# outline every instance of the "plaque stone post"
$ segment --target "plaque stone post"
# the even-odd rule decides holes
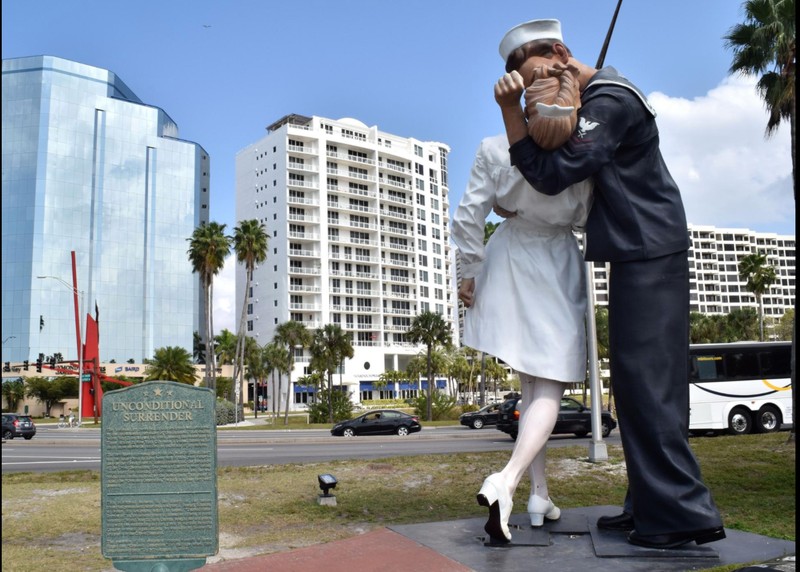
[[[205,566],[207,556],[218,552],[218,529],[215,403],[213,390],[169,381],[150,381],[106,393],[102,402],[101,457],[102,555],[113,560],[114,568],[128,572],[186,572]]]

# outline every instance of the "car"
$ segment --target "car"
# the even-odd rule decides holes
[[[358,435],[385,435],[394,434],[403,436],[422,430],[418,417],[396,410],[382,409],[380,410],[372,410],[353,419],[335,424],[331,430],[332,436],[339,436],[352,437]]]
[[[25,437],[23,438],[30,441],[36,433],[36,428],[35,424],[29,416],[7,413],[2,413],[2,438],[8,440],[18,437]]]
[[[464,413],[459,417],[460,424],[475,429],[480,429],[488,425],[496,425],[501,403],[492,403],[476,411]]]
[[[579,437],[583,437],[591,433],[591,409],[572,398],[565,397],[561,398],[561,408],[552,434],[566,434],[573,433]],[[520,414],[518,406],[520,399],[516,397],[507,400],[501,405],[496,425],[497,429],[509,434],[513,439],[517,439]],[[602,436],[606,438],[617,425],[617,423],[609,412],[603,410],[601,417]]]

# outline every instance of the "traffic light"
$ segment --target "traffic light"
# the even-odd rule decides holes
[[[42,372],[42,357],[40,353],[40,355],[36,361],[36,370],[39,374],[40,373]]]
[[[3,369],[4,372],[9,372],[11,371],[10,366],[10,362],[6,361],[8,362],[4,362]]]
[[[23,367],[24,371],[28,371],[29,369],[29,360],[24,360],[23,363]]]

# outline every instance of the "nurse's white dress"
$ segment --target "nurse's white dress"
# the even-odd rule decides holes
[[[474,306],[466,311],[463,341],[465,345],[501,359],[515,370],[534,376],[566,382],[584,381],[586,374],[586,333],[585,329],[586,293],[583,259],[572,231],[584,225],[591,201],[592,181],[584,181],[555,196],[549,196],[536,192],[510,163],[507,139],[503,135],[483,139],[477,154],[468,185],[453,218],[452,236],[461,254],[463,278],[475,277]],[[484,248],[484,222],[495,203],[509,211],[516,211],[517,215],[502,222]]]

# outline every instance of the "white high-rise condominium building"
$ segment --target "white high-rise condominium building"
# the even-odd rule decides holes
[[[776,319],[794,307],[795,293],[795,236],[752,231],[744,228],[719,228],[712,226],[688,224],[691,245],[688,253],[690,272],[690,311],[705,314],[727,314],[734,310],[746,308],[758,308],[755,296],[746,289],[746,280],[739,275],[739,263],[744,256],[756,253],[766,254],[768,263],[776,269],[777,277],[775,282],[763,297],[764,315]],[[596,305],[608,305],[608,283],[610,272],[606,263],[593,262],[595,301]]]
[[[451,276],[447,159],[450,147],[442,143],[421,141],[386,133],[350,118],[336,120],[288,114],[268,127],[268,135],[237,153],[236,161],[236,220],[256,219],[263,223],[269,237],[268,259],[256,268],[247,303],[245,332],[262,346],[272,340],[277,326],[292,319],[313,330],[334,323],[352,335],[355,357],[346,361],[335,382],[345,384],[355,400],[411,396],[418,385],[411,382],[373,390],[373,384],[385,370],[402,370],[422,348],[407,341],[406,334],[415,315],[427,310],[440,314],[452,325],[455,292]],[[297,350],[293,382],[308,372],[309,352]],[[307,402],[311,388],[296,383],[292,390],[292,406]],[[242,308],[245,273],[240,264],[236,276],[237,308]]]
[[[795,236],[753,231],[745,228],[719,228],[711,226],[689,224],[688,228],[691,244],[688,254],[690,270],[690,311],[705,314],[727,314],[734,310],[745,308],[757,309],[756,297],[746,289],[746,280],[739,275],[739,263],[744,256],[756,253],[767,254],[767,262],[776,269],[777,279],[763,297],[764,316],[776,319],[782,318],[787,309],[794,309],[796,264],[795,259]],[[596,306],[608,306],[608,290],[610,274],[610,265],[603,262],[593,262],[590,267],[593,274],[594,302]],[[459,331],[463,330],[464,304],[458,303]],[[578,241],[582,244],[582,235],[577,235]]]
[[[719,228],[712,226],[689,225],[691,248],[689,252],[691,288],[690,293],[691,311],[707,314],[726,314],[736,309],[757,307],[755,296],[746,290],[746,282],[739,274],[739,263],[744,256],[756,253],[766,254],[768,263],[777,270],[777,279],[762,298],[765,317],[781,318],[787,309],[794,308],[795,292],[795,236],[751,231],[743,228]]]

